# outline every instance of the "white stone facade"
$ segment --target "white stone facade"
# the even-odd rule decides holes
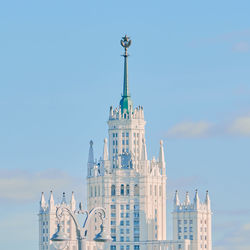
[[[184,203],[180,203],[177,190],[174,199],[173,224],[173,232],[174,240],[179,240],[188,239],[190,240],[191,248],[192,250],[205,249],[210,250],[212,249],[211,220],[211,214],[212,216],[210,205],[210,199],[207,191],[206,196],[204,203],[200,201],[197,190],[195,193],[194,199],[192,203],[190,201],[188,191],[186,194],[186,198]]]

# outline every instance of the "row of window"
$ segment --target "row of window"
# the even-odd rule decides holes
[[[187,232],[188,231],[188,227],[184,227],[183,230],[183,232]],[[178,227],[178,233],[181,233],[182,232],[182,228],[180,227]],[[193,227],[189,227],[189,232],[193,232]]]
[[[126,189],[124,184],[121,184],[120,189],[120,195],[124,196],[126,193],[126,195],[130,195],[130,185],[128,184],[126,185]],[[136,183],[134,186],[134,195],[137,196],[139,195],[139,187]],[[113,185],[111,187],[111,196],[115,196],[116,194],[116,187],[117,186]]]
[[[206,224],[206,220],[200,220],[200,223],[203,224],[203,223]],[[186,224],[188,223],[188,220],[183,220],[183,223]],[[178,220],[178,224],[182,224],[182,220]],[[193,224],[193,220],[189,220],[189,224]]]
[[[189,239],[192,240],[193,240],[193,235],[189,235]],[[188,235],[184,235],[183,239],[184,237],[184,239],[188,239]],[[178,240],[182,240],[182,237],[180,236],[178,236]]]
[[[123,204],[120,205],[120,210],[124,210],[126,207],[126,210],[130,210],[130,205],[128,204],[125,205]],[[111,210],[116,209],[116,205],[115,204],[111,204],[113,205],[110,205]],[[139,210],[139,205],[137,204],[135,205],[134,206],[134,210]]]
[[[120,215],[121,218],[125,218],[123,217],[129,218],[130,217],[130,213],[127,213],[121,212]],[[139,218],[139,211],[134,211],[134,218]],[[116,212],[112,211],[111,214],[111,218],[116,218]]]
[[[128,242],[130,241],[130,238],[127,236],[128,237],[120,236],[120,242],[124,242],[126,238],[127,243]],[[138,236],[134,236],[134,242],[139,242],[140,241],[140,237]],[[111,236],[113,242],[116,242],[117,239],[116,236]]]
[[[122,137],[129,137],[129,132],[122,132]],[[118,137],[118,133],[113,133],[113,138]],[[139,133],[133,133],[134,137],[139,137]]]
[[[120,250],[131,250],[132,248],[135,250],[140,250],[140,246],[139,245],[135,245],[134,247],[131,246],[131,249],[130,246],[130,245],[126,245],[126,247],[122,245],[120,246]],[[110,248],[110,250],[115,250],[119,248],[114,245],[111,245]]]
[[[124,228],[120,228],[120,234],[126,234],[124,233],[129,234],[130,234],[130,229],[128,228],[127,227],[125,231]],[[114,234],[116,233],[116,228],[111,228],[111,233]]]
[[[182,224],[182,220],[178,220],[178,223],[179,225]],[[183,223],[186,224],[188,223],[188,220],[183,220]],[[193,224],[193,220],[189,220],[189,224]]]

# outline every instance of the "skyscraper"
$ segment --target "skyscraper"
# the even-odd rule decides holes
[[[110,233],[112,240],[111,244],[106,244],[105,249],[116,250],[160,249],[169,250],[182,249],[186,250],[211,249],[211,217],[210,200],[207,192],[205,203],[201,203],[196,191],[194,200],[192,204],[187,193],[185,203],[180,203],[177,191],[174,200],[173,223],[173,241],[167,241],[166,222],[166,189],[167,183],[165,159],[164,154],[163,141],[159,141],[159,155],[149,160],[147,156],[147,150],[145,136],[145,128],[144,111],[142,105],[134,108],[129,89],[128,72],[128,49],[131,44],[130,37],[124,36],[120,42],[124,50],[124,70],[123,93],[120,102],[116,108],[110,107],[108,122],[108,139],[104,138],[103,154],[98,162],[94,160],[94,142],[90,141],[87,169],[87,209],[90,210],[96,207],[105,207],[107,217],[105,223],[106,227]],[[40,250],[45,250],[44,246],[50,245],[48,237],[43,232],[44,221],[53,219],[53,228],[55,228],[55,219],[51,213],[50,207],[45,204],[44,196],[42,195],[39,217],[40,221]],[[89,239],[99,232],[98,217],[92,219],[88,235]],[[70,237],[73,242],[72,228],[66,226]],[[76,246],[72,243],[68,249],[74,250]],[[90,244],[88,250],[92,250]],[[47,241],[43,242],[44,236]],[[71,223],[69,218],[68,225]]]

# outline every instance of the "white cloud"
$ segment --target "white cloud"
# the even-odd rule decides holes
[[[244,41],[237,43],[233,46],[233,50],[237,52],[249,52],[250,50],[250,44],[247,42],[242,42]]]
[[[71,190],[76,187],[76,182],[75,178],[62,171],[54,169],[50,169],[42,172],[31,173],[26,171],[14,170],[0,170],[0,199],[2,199],[10,201],[21,202],[37,200],[38,196],[43,191],[48,192],[51,190]]]
[[[202,121],[195,122],[189,121],[191,122],[182,122],[177,124],[170,128],[166,134],[167,138],[200,138],[218,136],[242,136],[246,137],[250,136],[250,114],[245,116],[241,116],[235,118],[229,122],[225,123],[221,122],[222,123],[214,123]]]
[[[241,250],[249,250],[250,248],[250,243],[249,239],[250,231],[250,223],[248,223],[238,226],[236,225],[232,228],[231,233],[225,235],[223,240],[222,238],[218,244],[215,243],[215,247],[212,249],[217,250],[236,250],[234,249]]]
[[[243,116],[245,117],[240,117],[235,119],[232,123],[232,124],[229,125],[228,132],[231,134],[239,135],[244,136],[250,136],[250,116]]]
[[[200,122],[183,122],[178,124],[171,128],[170,129],[167,133],[167,137],[182,138],[196,138],[205,137],[209,135],[213,126],[213,124],[208,122],[202,121],[198,121]]]

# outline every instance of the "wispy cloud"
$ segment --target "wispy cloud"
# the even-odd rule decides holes
[[[200,138],[218,136],[242,136],[246,137],[250,136],[250,115],[243,116],[237,117],[229,122],[225,123],[214,123],[202,121],[194,122],[187,122],[185,121],[177,124],[170,128],[166,134],[166,137],[171,138]]]
[[[237,118],[232,122],[233,123],[229,125],[228,132],[232,134],[243,136],[250,136],[250,116],[245,116]]]
[[[205,137],[209,135],[213,126],[213,124],[208,122],[202,121],[197,122],[193,122],[187,121],[189,122],[183,122],[176,125],[170,129],[167,133],[167,137],[184,138],[196,138]]]
[[[21,202],[30,201],[36,200],[42,191],[48,192],[51,190],[56,190],[58,191],[71,189],[76,187],[76,178],[62,171],[54,169],[52,169],[41,172],[32,173],[27,171],[13,170],[0,170],[0,199],[5,200],[17,202]]]
[[[234,249],[241,250],[249,250],[250,248],[250,243],[249,239],[250,231],[250,222],[239,226],[235,225],[234,226],[229,234],[227,234],[223,237],[225,238],[219,241],[221,242],[215,244],[214,250],[236,250]]]
[[[242,41],[237,43],[233,46],[233,50],[237,52],[244,52],[242,53],[246,52],[249,52],[250,50],[250,43],[248,42]]]

